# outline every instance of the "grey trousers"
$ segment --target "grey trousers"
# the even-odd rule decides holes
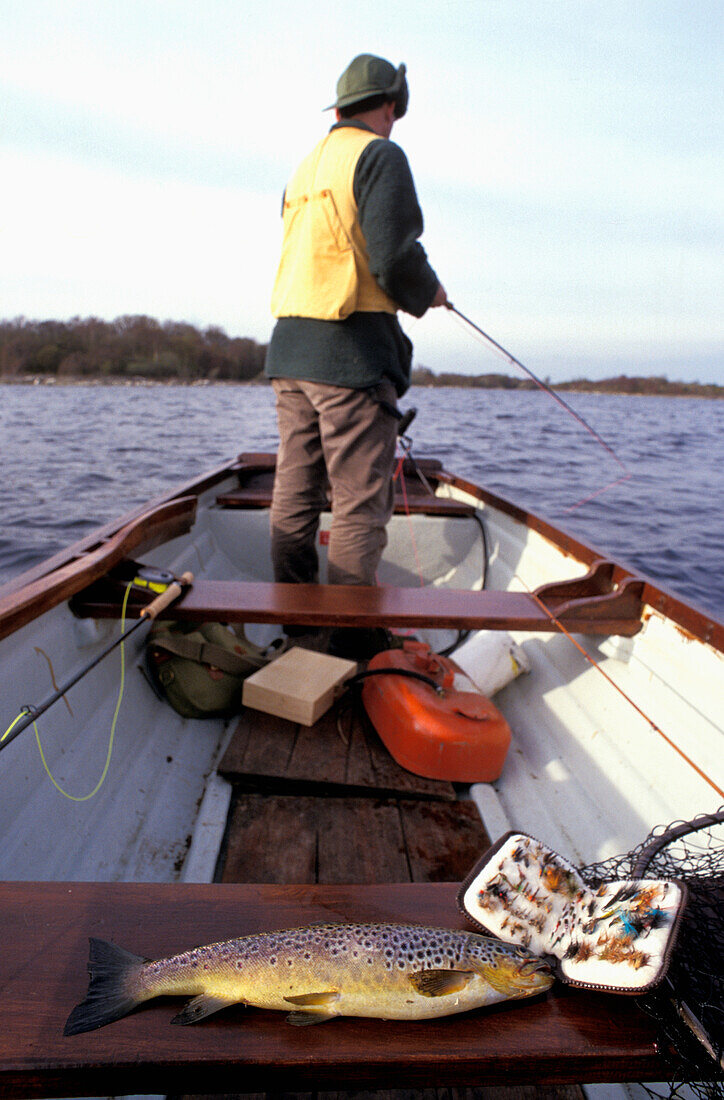
[[[370,391],[291,379],[274,379],[280,440],[271,511],[271,552],[275,580],[281,582],[317,582],[319,565],[316,544],[320,514],[327,506],[327,487],[331,490],[332,518],[328,551],[328,583],[374,585],[376,569],[386,544],[386,526],[393,510],[394,494],[392,479],[395,453],[397,420],[381,407],[376,397],[396,405],[395,387],[385,381]]]

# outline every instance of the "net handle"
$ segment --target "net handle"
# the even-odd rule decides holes
[[[684,822],[669,828],[660,836],[655,838],[646,845],[639,854],[632,872],[632,878],[642,878],[654,857],[666,846],[676,840],[689,834],[724,822],[724,806],[718,812],[711,814],[703,814],[688,822]]]

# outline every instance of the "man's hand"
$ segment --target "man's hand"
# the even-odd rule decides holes
[[[440,307],[446,305],[448,301],[446,291],[440,282],[439,282],[436,293],[430,305],[430,308]]]

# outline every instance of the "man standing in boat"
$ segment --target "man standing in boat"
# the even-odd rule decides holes
[[[404,64],[397,68],[382,58],[364,53],[353,60],[337,82],[336,123],[300,165],[286,188],[283,207],[283,249],[271,300],[276,320],[264,368],[275,388],[280,441],[271,514],[271,544],[275,580],[282,582],[316,582],[318,578],[317,534],[320,514],[325,509],[327,481],[331,490],[332,514],[328,560],[328,583],[372,585],[386,541],[386,526],[394,507],[392,478],[396,441],[396,399],[409,388],[412,346],[396,319],[399,308],[417,317],[446,302],[446,295],[419,242],[423,220],[408,162],[401,148],[389,140],[393,125],[407,111],[408,91]]]

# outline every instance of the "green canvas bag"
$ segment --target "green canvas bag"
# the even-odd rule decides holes
[[[192,624],[160,621],[154,624],[149,634],[146,651],[149,672],[156,687],[178,713],[185,717],[198,718],[229,716],[240,711],[244,678],[269,662],[274,654],[248,640],[241,626],[237,634],[222,623]]]

